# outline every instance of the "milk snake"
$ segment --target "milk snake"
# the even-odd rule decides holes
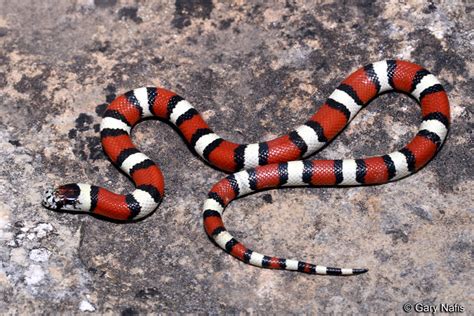
[[[232,172],[243,170],[229,175],[213,186],[204,205],[203,219],[205,231],[221,248],[242,261],[261,267],[291,270],[314,274],[348,275],[366,272],[368,269],[349,269],[331,268],[299,261],[263,255],[249,249],[235,239],[225,228],[221,216],[226,206],[233,200],[241,196],[264,189],[285,186],[319,186],[379,184],[402,178],[417,171],[435,155],[444,141],[449,128],[450,114],[448,98],[441,84],[432,74],[420,66],[406,61],[388,60],[371,64],[357,70],[344,80],[310,119],[287,135],[265,142],[243,145],[226,141],[212,131],[197,111],[190,103],[173,92],[160,88],[145,87],[130,91],[116,98],[105,111],[101,125],[101,141],[107,156],[133,180],[137,190],[125,195],[117,194],[100,187],[81,183],[67,184],[46,192],[43,198],[43,205],[55,210],[78,211],[96,214],[117,220],[130,220],[144,217],[156,209],[164,194],[164,179],[158,166],[145,155],[137,150],[130,138],[130,130],[143,118],[154,117],[169,121],[177,127],[188,144],[205,161],[223,171]],[[408,93],[421,104],[422,118],[421,125],[415,137],[401,150],[381,156],[359,159],[331,160],[299,160],[312,154],[332,140],[351,120],[359,110],[380,94],[392,90]]]

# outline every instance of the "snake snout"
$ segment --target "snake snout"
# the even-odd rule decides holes
[[[57,192],[55,189],[49,188],[51,189],[48,189],[44,192],[42,200],[42,205],[48,208],[53,209],[58,209],[58,203]]]

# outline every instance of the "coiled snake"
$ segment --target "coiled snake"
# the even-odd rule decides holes
[[[345,275],[363,273],[368,269],[331,268],[290,259],[286,259],[263,255],[249,249],[235,239],[225,228],[221,216],[226,206],[234,199],[259,190],[284,186],[319,186],[379,184],[399,179],[415,172],[427,163],[437,152],[445,139],[449,127],[450,113],[448,98],[441,84],[432,74],[420,66],[406,61],[387,60],[371,64],[357,70],[343,81],[320,108],[307,122],[288,134],[266,142],[241,145],[224,140],[212,131],[194,107],[187,101],[173,92],[161,88],[147,87],[136,89],[118,97],[108,106],[101,122],[101,142],[108,157],[132,179],[136,187],[135,191],[124,195],[114,193],[97,186],[80,183],[63,185],[44,194],[43,205],[54,210],[77,211],[97,214],[116,220],[130,220],[144,217],[156,209],[164,194],[164,178],[158,166],[133,145],[130,135],[131,129],[144,117],[157,117],[169,121],[179,129],[189,146],[207,162],[224,171],[231,172],[246,169],[229,175],[213,186],[204,205],[203,219],[205,231],[219,246],[238,259],[256,266],[297,271],[314,274],[340,274]],[[381,156],[358,159],[332,160],[299,160],[312,154],[332,140],[364,106],[380,94],[392,90],[408,93],[421,104],[422,120],[419,130],[411,142],[398,151]]]

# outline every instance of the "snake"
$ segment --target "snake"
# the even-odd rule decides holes
[[[47,208],[58,211],[88,213],[119,221],[133,221],[146,217],[157,208],[164,195],[164,178],[160,169],[151,159],[136,148],[131,139],[131,129],[144,118],[154,117],[174,125],[190,148],[209,164],[230,174],[212,186],[203,207],[203,223],[205,231],[212,241],[228,253],[245,263],[264,268],[297,271],[310,274],[339,275],[351,275],[368,272],[367,268],[341,268],[329,267],[296,260],[264,255],[248,248],[231,235],[224,225],[222,218],[224,210],[232,200],[257,191],[288,186],[292,187],[351,186],[382,184],[405,177],[417,171],[430,161],[440,149],[447,135],[450,123],[450,107],[446,92],[436,77],[420,65],[400,60],[384,60],[364,66],[348,76],[306,122],[287,134],[268,141],[249,144],[239,144],[225,140],[212,131],[198,111],[186,100],[174,92],[158,87],[143,87],[129,91],[113,100],[106,109],[100,125],[100,136],[103,149],[110,160],[133,180],[136,190],[126,194],[118,194],[98,186],[82,183],[70,183],[46,190],[41,203]],[[360,110],[378,96],[389,91],[395,91],[409,95],[417,101],[421,108],[421,125],[412,140],[401,149],[385,155],[354,159],[316,160],[306,158],[324,147],[342,131]]]

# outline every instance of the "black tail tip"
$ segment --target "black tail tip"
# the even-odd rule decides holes
[[[365,269],[353,269],[353,274],[362,274],[367,272],[370,270],[363,268]]]

